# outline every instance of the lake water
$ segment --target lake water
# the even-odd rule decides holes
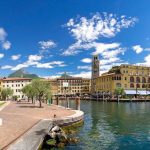
[[[79,131],[76,136],[80,138],[80,142],[77,144],[68,145],[65,149],[70,150],[118,150],[116,149],[123,150],[150,150],[150,103],[144,103],[146,102],[138,103],[117,103],[107,102],[87,101],[81,101],[81,110],[85,112],[84,123],[84,125],[78,129]],[[70,101],[70,107],[75,108],[75,104],[74,101]],[[62,106],[63,104],[64,106],[64,102],[60,102]]]

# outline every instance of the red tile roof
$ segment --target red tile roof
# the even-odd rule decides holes
[[[1,78],[0,80],[7,81],[11,81],[24,80],[33,80],[30,78]]]

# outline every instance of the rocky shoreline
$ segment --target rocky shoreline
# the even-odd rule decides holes
[[[77,130],[77,128],[82,126],[83,125],[83,121],[78,121],[80,122],[73,123],[73,124],[62,127],[61,127],[57,125],[53,125],[49,132],[45,135],[43,142],[40,146],[39,150],[45,149],[46,150],[46,149],[57,148],[63,148],[68,144],[73,144],[71,143],[75,144],[79,142],[79,140],[76,136],[75,134]]]

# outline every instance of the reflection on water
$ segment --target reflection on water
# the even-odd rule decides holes
[[[129,150],[140,149],[145,150],[150,149],[150,103],[144,103],[146,102],[140,103],[110,103],[106,102],[86,101],[81,101],[81,108],[85,113],[85,123],[83,127],[79,128],[79,132],[80,131],[77,135],[80,139],[80,143],[76,145],[68,145],[65,149],[72,150],[77,150],[75,149],[82,150],[93,150],[91,149],[100,150],[114,150],[119,149],[124,150],[128,149]],[[70,106],[71,108],[75,108],[75,103],[74,101],[70,101]],[[59,103],[64,106],[66,102],[62,101]]]

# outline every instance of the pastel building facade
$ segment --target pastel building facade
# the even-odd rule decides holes
[[[91,79],[87,78],[77,77],[68,76],[67,74],[63,74],[61,77],[54,79],[48,79],[48,81],[49,81],[51,85],[51,89],[52,95],[66,95],[64,94],[74,95],[78,94],[80,95],[85,94],[89,94],[91,89]],[[68,86],[64,86],[64,84],[66,85]]]
[[[2,78],[0,84],[1,82],[1,89],[5,88],[9,88],[13,90],[13,96],[16,96],[21,99],[26,97],[25,96],[22,92],[23,91],[21,91],[23,87],[31,83],[32,79],[30,78]]]
[[[150,67],[144,66],[131,65],[127,64],[121,64],[123,65],[113,67],[107,72],[96,78],[95,79],[96,87],[95,92],[100,92],[104,91],[105,92],[109,92],[114,93],[115,89],[121,87],[119,88],[123,88],[125,90],[126,94],[138,94],[145,95],[150,93]]]

